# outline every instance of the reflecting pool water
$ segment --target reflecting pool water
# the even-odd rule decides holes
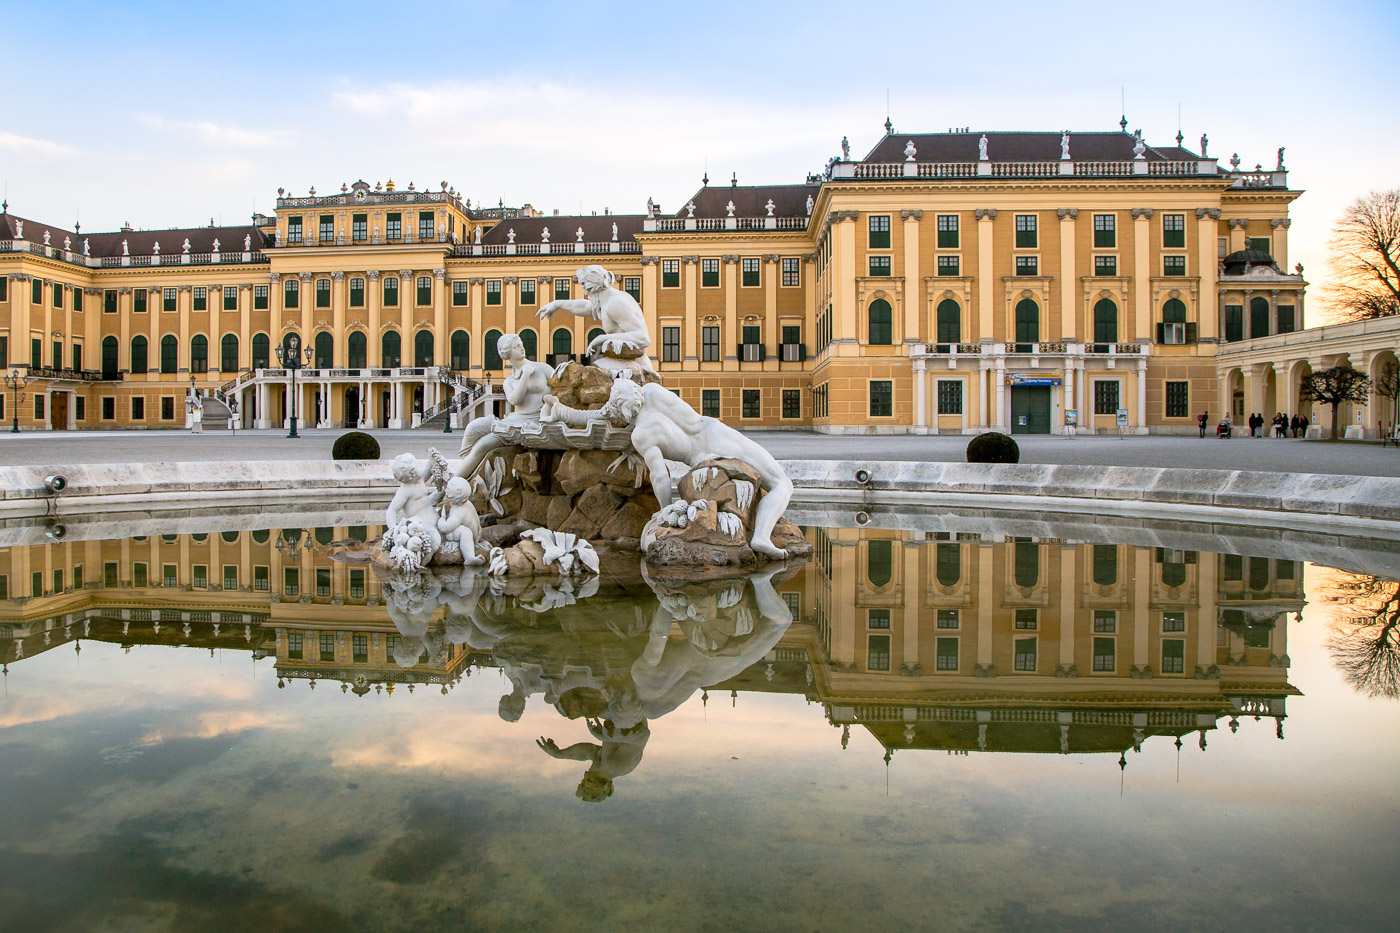
[[[1393,928],[1400,900],[1390,876],[1400,852],[1400,588],[1393,576],[1308,562],[1288,540],[1205,534],[1215,551],[1151,545],[1142,528],[1072,540],[1029,532],[1023,515],[883,516],[806,529],[817,554],[809,564],[684,585],[627,567],[591,582],[494,583],[465,572],[385,579],[355,557],[379,532],[368,512],[301,516],[299,527],[259,528],[258,516],[170,523],[182,533],[118,538],[19,530],[0,554],[0,928],[20,930],[623,929],[770,929]]]

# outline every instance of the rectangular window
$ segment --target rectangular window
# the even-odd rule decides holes
[[[115,562],[105,562],[103,569],[103,576],[104,586],[111,588],[118,586],[118,564]]]
[[[1293,332],[1296,328],[1296,317],[1295,306],[1291,305],[1278,305],[1276,309],[1278,326],[1277,333],[1288,333]]]
[[[31,595],[34,597],[39,597],[43,595],[43,575],[42,571],[34,571],[31,575]]]
[[[890,646],[891,638],[887,635],[873,635],[868,637],[867,670],[872,671],[888,671],[890,667]]]
[[[34,418],[41,421],[45,416],[45,405],[46,395],[37,393],[34,397]]]
[[[115,398],[110,396],[104,396],[101,400],[101,416],[103,421],[110,421],[115,419]]]
[[[1163,215],[1163,248],[1185,248],[1186,244],[1185,227],[1185,214],[1168,213]]]
[[[315,570],[316,578],[316,597],[329,597],[331,594],[331,585],[330,572],[329,568],[318,568]]]
[[[1116,668],[1116,640],[1112,638],[1101,638],[1095,637],[1093,641],[1093,671],[1098,672],[1113,672]]]
[[[192,587],[201,589],[207,588],[208,582],[207,565],[194,565],[192,568]]]
[[[237,310],[237,300],[238,290],[236,286],[227,286],[222,289],[222,302],[223,310],[228,311],[232,311]]]
[[[1185,641],[1180,639],[1164,639],[1162,645],[1162,673],[1173,673],[1177,674],[1184,673]]]
[[[395,241],[402,238],[402,216],[401,212],[390,212],[386,214],[386,236],[388,240]]]
[[[468,281],[454,281],[452,284],[452,304],[455,308],[469,305],[469,290],[470,286]],[[533,289],[532,292],[532,299],[530,303],[533,303]],[[533,285],[533,280],[528,280]]]
[[[680,262],[676,259],[663,259],[661,264],[662,266],[662,288],[676,288],[680,287]]]
[[[118,291],[115,289],[105,289],[103,295],[104,295],[103,306],[104,313],[116,313],[118,310]]]
[[[288,242],[292,245],[298,245],[302,242],[303,232],[303,218],[299,216],[288,217]]]
[[[238,591],[238,565],[223,565],[222,569],[223,589],[227,591]]]
[[[743,287],[757,287],[761,285],[760,263],[760,259],[756,258],[744,258],[742,261],[742,278],[741,283]]]
[[[713,362],[720,360],[719,340],[720,330],[719,326],[707,325],[702,327],[702,361]]]
[[[502,303],[501,294],[501,280],[490,279],[486,281],[486,305],[491,306],[497,306]]]
[[[938,629],[947,630],[956,630],[960,628],[960,610],[956,609],[938,609],[936,615],[936,625]]]
[[[747,419],[752,418],[759,418],[761,415],[761,392],[757,389],[742,389],[742,417]]]
[[[641,278],[633,276],[624,277],[624,291],[640,304],[641,300]]]
[[[1117,265],[1116,256],[1110,255],[1096,255],[1094,258],[1094,275],[1097,276],[1109,277],[1117,275]]]
[[[1243,558],[1239,555],[1222,555],[1222,578],[1227,581],[1240,581],[1243,577]]]
[[[353,663],[368,663],[368,636],[361,634],[356,634],[352,636],[352,659]]]
[[[940,671],[957,671],[959,667],[959,639],[952,637],[938,637],[936,641],[936,669]]]
[[[1116,380],[1094,380],[1094,414],[1099,415],[1116,415],[1119,407],[1119,391],[1120,383]]]
[[[86,291],[81,287],[76,286],[72,288],[73,310],[76,312],[83,312],[83,297]]]
[[[680,326],[663,326],[662,331],[662,362],[680,362]]]
[[[319,633],[318,640],[318,648],[319,660],[323,662],[331,662],[335,660],[335,638],[331,633]]]
[[[701,259],[701,286],[706,288],[719,287],[720,283],[720,277],[719,260],[713,258]]]
[[[801,594],[796,592],[785,592],[781,594],[791,616],[794,620],[801,619],[801,614],[800,608],[801,602]]]
[[[1116,633],[1117,615],[1116,610],[1095,610],[1093,620],[1093,631],[1096,633]]]
[[[4,276],[0,276],[0,301],[8,301],[8,277]]]
[[[44,284],[41,279],[33,278],[31,288],[31,303],[35,305],[42,305],[43,301],[44,288]]]
[[[1186,632],[1186,623],[1185,612],[1181,611],[1172,611],[1170,612],[1163,612],[1163,623],[1162,628],[1163,632],[1174,633]]]
[[[178,307],[177,302],[177,289],[174,287],[167,287],[162,290],[163,295],[162,306],[162,312],[176,312]]]
[[[82,589],[84,586],[84,580],[83,565],[79,564],[74,566],[73,571],[73,577],[72,584],[74,589]],[[3,594],[0,594],[0,598],[4,598]]]
[[[869,256],[869,276],[891,276],[891,257],[887,256]]]
[[[265,592],[269,590],[269,569],[267,565],[253,566],[253,590]]]
[[[889,215],[871,215],[868,219],[869,231],[868,247],[872,249],[886,249],[891,247],[891,238],[890,234],[891,224]]]
[[[293,567],[284,568],[284,577],[283,596],[295,596],[299,595],[299,568]]]
[[[960,276],[960,257],[956,255],[941,256],[941,255],[937,257],[937,274],[940,276]]]
[[[1245,243],[1245,249],[1271,254],[1271,237],[1247,237]]]
[[[1038,275],[1038,257],[1034,256],[1017,256],[1015,259],[1015,271],[1017,276],[1034,276]]]
[[[1035,672],[1037,668],[1037,638],[1014,639],[1014,669],[1019,672]]]
[[[173,420],[175,417],[175,398],[172,396],[161,396],[161,418],[164,420]]]
[[[353,308],[361,308],[365,306],[365,280],[360,277],[351,277],[349,285],[349,306]]]
[[[1166,381],[1165,386],[1165,416],[1170,417],[1186,417],[1189,413],[1189,381]]]
[[[434,239],[434,216],[432,211],[419,211],[418,222],[418,238],[425,241]]]
[[[937,384],[937,413],[941,415],[963,415],[963,382],[959,380],[940,380]]]
[[[193,287],[192,310],[197,311],[203,311],[207,310],[207,287],[201,286]]]
[[[871,417],[892,417],[892,381],[886,380],[874,380],[869,383],[869,413]]]
[[[1112,214],[1095,214],[1093,218],[1094,238],[1094,248],[1116,248],[1116,216]]]
[[[356,242],[363,242],[368,239],[368,216],[364,213],[352,214],[352,239]]]
[[[702,415],[709,417],[716,418],[720,417],[720,389],[702,389]]]
[[[265,285],[256,285],[253,287],[254,295],[254,301],[253,306],[254,310],[267,310],[269,306],[269,286]]]
[[[144,406],[145,398],[142,396],[133,396],[131,399],[131,414],[132,420],[137,421],[144,420],[145,416]]]
[[[1163,257],[1164,269],[1164,275],[1169,276],[1186,276],[1186,256],[1182,255],[1169,255]]]
[[[80,396],[75,399],[76,407],[76,419],[82,421],[86,419],[85,410],[85,405],[86,399]],[[75,370],[78,369],[76,356],[75,358]],[[80,347],[75,347],[75,352],[81,349]],[[0,417],[3,417],[3,412],[0,412]]]
[[[178,566],[175,564],[162,564],[162,586],[172,588],[178,586]]]
[[[1037,215],[1032,214],[1017,214],[1015,218],[1015,247],[1019,249],[1030,249],[1037,248],[1038,244]]]
[[[797,258],[782,258],[782,274],[781,285],[784,287],[797,287],[801,285],[800,276],[800,264],[801,260]]]
[[[64,305],[64,298],[65,286],[61,283],[55,283],[53,287],[53,305],[55,309],[62,309]]]
[[[399,280],[395,277],[389,277],[384,279],[383,286],[383,302],[386,307],[397,307],[399,303]]]
[[[350,572],[350,577],[349,596],[353,599],[363,599],[365,596],[365,570],[353,569]]]
[[[319,229],[318,236],[321,243],[331,243],[335,240],[334,219],[334,215],[319,215],[319,219],[318,223]]]
[[[959,248],[959,215],[949,215],[939,214],[937,218],[937,247],[941,249]]]
[[[292,660],[299,660],[303,659],[304,647],[304,638],[301,632],[292,632],[288,634],[288,658]]]
[[[1226,305],[1225,310],[1225,341],[1230,342],[1236,342],[1244,339],[1244,308],[1240,305]]]
[[[148,310],[148,290],[144,288],[133,289],[133,313],[146,313]]]
[[[520,291],[519,300],[521,305],[532,305],[536,304],[536,280],[532,277],[527,277],[520,280]]]
[[[891,614],[889,609],[869,609],[867,612],[867,619],[868,629],[887,630],[891,628]]]
[[[572,279],[565,277],[558,277],[553,280],[554,288],[554,300],[569,300],[571,296]]]
[[[421,307],[432,305],[432,279],[427,276],[419,276],[416,281],[416,304]]]
[[[8,584],[8,575],[0,575],[0,600],[9,599]]]
[[[54,568],[52,572],[52,588],[54,593],[61,593],[64,589],[64,570],[61,568]]]
[[[1038,610],[1034,608],[1019,608],[1014,611],[1014,626],[1016,630],[1030,631],[1034,631],[1038,630]]]
[[[801,417],[801,395],[799,389],[784,389],[782,393],[782,418],[787,419],[797,419]]]

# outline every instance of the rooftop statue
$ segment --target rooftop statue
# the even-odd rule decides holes
[[[504,418],[498,419],[491,415],[485,415],[472,421],[465,430],[459,454],[463,458],[454,471],[458,477],[470,477],[490,451],[508,444],[499,431],[512,425],[539,421],[542,402],[549,389],[548,381],[554,370],[548,365],[527,359],[523,342],[517,334],[505,334],[498,339],[497,347],[502,361],[511,370],[502,382],[508,410]]]
[[[1070,161],[1070,136],[1068,130],[1062,134],[1061,141],[1061,161]]]
[[[988,160],[988,138],[984,133],[980,138],[978,143],[979,149],[979,160],[984,161]]]
[[[584,299],[562,299],[551,301],[538,311],[540,320],[549,320],[557,311],[565,311],[576,316],[599,320],[604,333],[591,340],[587,351],[593,358],[593,365],[612,373],[627,371],[655,373],[646,354],[650,340],[642,310],[634,298],[626,292],[613,288],[614,278],[612,273],[597,264],[578,269],[574,278],[586,293]]]
[[[842,158],[844,160],[849,160],[850,156],[850,145],[848,137],[844,136],[841,142]]]

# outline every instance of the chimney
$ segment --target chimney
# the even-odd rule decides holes
[[[731,187],[737,188],[737,172],[734,172],[731,181]]]

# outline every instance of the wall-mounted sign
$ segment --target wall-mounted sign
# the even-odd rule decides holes
[[[1129,420],[1128,409],[1117,409],[1117,415],[1116,422],[1118,427],[1127,427],[1129,424]]]
[[[1007,383],[1013,386],[1060,386],[1063,382],[1063,374],[1047,373],[1028,374],[1020,373],[1008,373],[1006,377]]]
[[[1065,409],[1065,424],[1068,426],[1077,426],[1078,420],[1078,409]]]

